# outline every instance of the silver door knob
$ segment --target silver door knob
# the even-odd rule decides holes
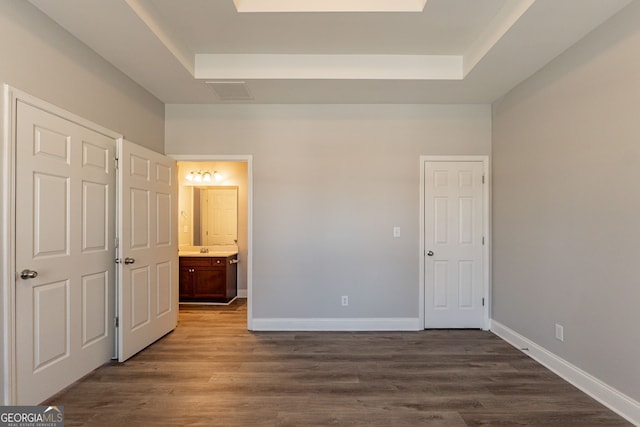
[[[434,256],[434,252],[430,250],[430,251],[427,252],[427,255],[431,257]]]
[[[37,271],[31,271],[33,270],[24,269],[20,274],[21,279],[25,279],[24,280],[28,279],[32,279],[37,277],[38,275]]]
[[[130,257],[126,257],[124,260],[124,264],[131,264],[135,263],[135,259]]]

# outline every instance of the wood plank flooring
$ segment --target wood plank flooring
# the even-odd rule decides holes
[[[171,426],[175,425],[232,426],[468,426],[496,425],[559,426],[631,425],[624,420],[489,332],[461,330],[456,331],[386,332],[247,332],[245,300],[239,300],[230,306],[186,306],[181,309],[178,329],[123,364],[113,363],[103,366],[45,403],[65,406],[65,426]]]

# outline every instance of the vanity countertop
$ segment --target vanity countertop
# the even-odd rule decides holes
[[[238,249],[236,245],[221,245],[199,246],[194,246],[184,245],[180,247],[178,253],[179,257],[227,257],[239,254],[238,253]],[[204,248],[209,250],[206,252],[200,252]]]
[[[226,257],[235,255],[239,252],[232,250],[227,250],[223,251],[211,251],[203,253],[196,251],[179,251],[179,257]]]

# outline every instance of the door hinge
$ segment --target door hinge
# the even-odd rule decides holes
[[[119,327],[119,318],[117,317],[115,317],[115,321],[114,323],[116,328]]]
[[[114,240],[114,247],[117,248],[119,247],[119,239],[117,236]]]
[[[485,245],[485,238],[483,235],[482,240],[482,245]]]
[[[485,181],[485,175],[482,175],[482,182],[484,185]]]
[[[118,170],[119,164],[119,159],[116,157],[114,160],[114,166],[116,170]]]
[[[484,308],[485,304],[485,299],[483,296],[482,301],[482,305]]]

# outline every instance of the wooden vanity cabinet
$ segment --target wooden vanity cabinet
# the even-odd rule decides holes
[[[234,298],[237,294],[237,255],[226,257],[180,257],[179,264],[179,297],[180,301],[201,302],[227,302]]]

